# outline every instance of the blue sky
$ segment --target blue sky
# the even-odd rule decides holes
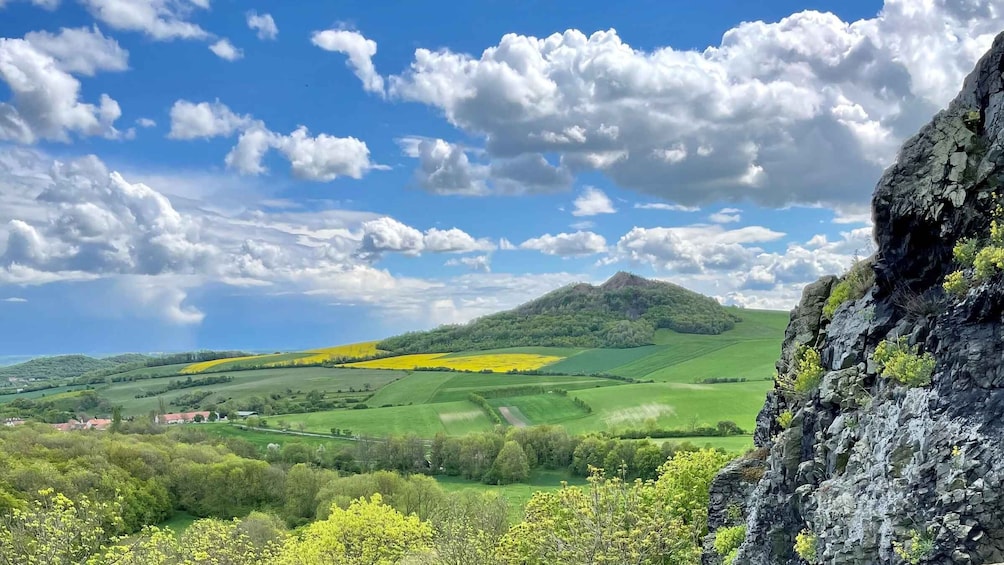
[[[0,342],[0,355],[178,350],[195,348],[294,349],[356,341],[455,322],[507,308],[573,281],[600,282],[620,269],[676,282],[730,304],[788,309],[804,284],[871,252],[868,200],[873,186],[901,142],[948,102],[1004,21],[999,2],[671,2],[580,2],[573,11],[556,2],[360,3],[193,0],[0,0]]]

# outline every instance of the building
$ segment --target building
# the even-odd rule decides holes
[[[85,421],[81,421],[74,419],[72,419],[65,423],[57,424],[52,424],[55,428],[62,431],[85,430],[104,430],[111,426],[113,420],[107,419],[92,418],[92,419]]]
[[[173,413],[155,415],[155,422],[159,424],[179,424],[196,422],[196,416],[202,416],[198,421],[205,422],[210,421],[210,411],[197,411],[195,412]],[[226,420],[217,413],[213,413],[216,420]]]
[[[9,427],[25,424],[25,420],[17,417],[12,418],[7,418],[3,420],[3,425]]]

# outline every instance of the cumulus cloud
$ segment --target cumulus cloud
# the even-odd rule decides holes
[[[154,127],[158,124],[153,119],[145,118],[140,118],[135,121],[137,126],[144,128],[149,128]]]
[[[83,136],[100,135],[111,138],[119,137],[120,133],[112,125],[122,114],[117,102],[106,94],[102,94],[97,105],[80,101],[81,83],[65,70],[64,66],[95,70],[114,63],[99,52],[74,58],[62,49],[69,43],[77,40],[83,35],[71,33],[77,39],[67,40],[65,35],[53,36],[35,36],[35,40],[41,42],[42,48],[35,47],[29,40],[0,38],[0,80],[4,81],[11,93],[11,100],[0,103],[0,139],[26,144],[34,143],[40,139],[68,142],[71,133]],[[43,48],[60,56],[59,61]],[[98,48],[109,45],[98,40]]]
[[[555,235],[546,234],[536,238],[529,239],[520,244],[519,248],[538,251],[547,255],[564,256],[580,256],[601,253],[606,250],[606,241],[603,236],[589,231],[578,231],[573,233],[559,233]]]
[[[243,50],[236,47],[226,38],[222,38],[209,46],[209,50],[222,59],[232,62],[243,58]]]
[[[241,116],[231,111],[229,107],[219,101],[194,103],[186,100],[177,100],[170,109],[171,127],[168,137],[172,139],[192,139],[201,138],[206,139],[219,136],[228,136],[252,123],[250,116]]]
[[[315,31],[312,35],[311,40],[314,45],[324,50],[344,54],[348,57],[347,64],[363,84],[364,90],[384,95],[384,79],[376,70],[372,60],[377,51],[377,45],[375,41],[368,39],[358,32],[342,29],[330,29],[321,31]]]
[[[774,23],[745,22],[725,32],[720,44],[696,52],[665,47],[647,51],[631,47],[615,30],[585,34],[575,29],[541,38],[509,33],[478,56],[448,50],[417,49],[409,69],[387,79],[389,96],[428,104],[464,133],[485,140],[486,161],[532,154],[559,154],[563,166],[576,173],[599,171],[621,186],[688,206],[717,201],[750,200],[770,206],[802,203],[847,206],[864,201],[882,168],[891,161],[900,142],[949,100],[965,75],[1004,24],[1004,14],[993,2],[963,3],[939,0],[919,4],[906,0],[888,0],[878,16],[848,24],[832,14],[809,11],[797,13]]]
[[[617,212],[612,202],[602,190],[594,187],[586,187],[582,194],[574,200],[574,208],[571,215],[578,216],[592,216],[602,214],[609,214]]]
[[[476,239],[460,229],[452,228],[444,231],[433,227],[424,233],[389,217],[383,217],[362,223],[361,253],[365,256],[378,256],[383,253],[394,252],[406,255],[417,256],[423,252],[440,253],[461,253],[477,251],[489,251],[495,249],[495,244],[486,239]]]
[[[178,99],[171,108],[171,128],[168,138],[183,140],[200,138],[229,137],[240,130],[238,142],[225,157],[225,163],[230,168],[244,175],[258,175],[267,172],[263,159],[269,150],[275,149],[289,161],[293,176],[307,180],[325,182],[341,177],[358,179],[371,169],[386,168],[371,161],[369,149],[365,142],[353,137],[337,137],[326,134],[310,135],[306,127],[301,126],[286,136],[271,131],[262,122],[247,115],[238,115],[220,101],[195,103]]]
[[[259,15],[256,11],[251,11],[246,14],[247,20],[247,24],[249,28],[256,31],[258,39],[265,40],[275,40],[279,32],[278,28],[272,16],[267,13]]]
[[[746,274],[742,277],[745,289],[761,290],[770,289],[780,284],[803,284],[817,279],[825,274],[841,274],[847,271],[855,260],[871,255],[875,249],[871,228],[860,228],[840,233],[840,240],[830,241],[824,234],[816,235],[804,244],[791,243],[783,253],[764,253],[757,256]]]
[[[209,9],[209,0],[80,0],[94,18],[116,29],[141,32],[156,40],[189,39],[203,39],[210,36],[204,29],[188,20],[195,9]]]
[[[464,298],[442,283],[393,276],[375,264],[388,254],[487,253],[497,248],[493,242],[456,228],[420,230],[390,218],[364,212],[341,210],[298,211],[272,207],[229,213],[208,210],[190,198],[170,198],[154,187],[111,170],[93,155],[62,163],[29,150],[5,150],[0,157],[0,279],[0,284],[39,285],[70,281],[111,281],[117,290],[108,299],[121,300],[175,324],[195,324],[205,315],[192,300],[192,290],[216,283],[277,292],[339,297],[344,303],[376,305],[383,311],[429,314],[418,306],[424,300],[453,300],[461,312],[475,311],[476,295]],[[158,185],[172,183],[171,177],[153,177]],[[463,264],[485,271],[471,260]]]
[[[752,264],[762,249],[753,244],[771,242],[782,238],[785,234],[758,225],[728,231],[720,226],[696,225],[683,227],[634,228],[620,238],[611,254],[611,260],[626,260],[649,265],[660,270],[687,273],[721,272],[742,270]]]
[[[120,46],[116,40],[104,36],[96,26],[91,28],[62,28],[58,34],[42,31],[30,32],[23,37],[35,49],[53,58],[58,68],[67,73],[92,76],[101,71],[123,71],[128,69],[128,52]]]

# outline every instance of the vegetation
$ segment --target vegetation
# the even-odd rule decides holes
[[[897,541],[893,541],[893,549],[896,555],[911,565],[917,565],[927,559],[933,553],[934,547],[934,539],[929,535],[924,535],[916,530],[912,530],[909,538],[903,542]]]
[[[871,358],[880,366],[880,376],[892,379],[901,384],[910,387],[926,386],[930,383],[936,364],[936,359],[930,353],[918,354],[919,346],[909,346],[907,337],[901,337],[896,340],[885,340],[877,346]]]
[[[844,303],[860,299],[874,283],[875,277],[872,259],[857,260],[849,270],[833,288],[823,308],[823,315],[827,318],[832,318],[838,308]]]
[[[570,486],[532,496],[523,521],[510,526],[503,501],[496,495],[470,492],[446,493],[430,478],[417,475],[406,477],[385,471],[343,477],[308,463],[278,464],[242,457],[223,446],[205,443],[183,431],[153,435],[90,433],[65,434],[30,425],[0,432],[0,563],[85,563],[89,565],[195,563],[212,562],[233,564],[270,563],[395,563],[406,559],[414,563],[535,563],[572,562],[595,549],[610,562],[662,563],[692,560],[699,552],[700,537],[706,533],[707,486],[728,457],[716,451],[678,452],[667,462],[657,457],[653,479],[629,483],[595,473],[588,487]],[[512,430],[503,444],[493,473],[505,467],[519,473],[530,458],[519,440],[529,441],[530,431]],[[180,511],[202,517],[180,534],[153,526]],[[80,464],[80,453],[87,453],[88,465]],[[235,450],[247,448],[234,441]]]
[[[513,353],[500,353],[502,354],[474,355],[459,357],[442,354],[418,354],[404,355],[351,363],[345,366],[374,369],[425,370],[447,370],[493,372],[519,371],[536,370],[561,360],[561,357],[544,355]]]
[[[787,375],[778,375],[778,381],[785,394],[793,398],[804,398],[817,389],[826,371],[822,366],[819,352],[809,346],[801,346],[796,353],[793,360],[793,366]]]
[[[580,347],[634,347],[653,343],[655,329],[666,328],[685,333],[718,334],[732,328],[740,318],[714,300],[672,284],[648,280],[625,273],[620,273],[599,287],[583,284],[572,285],[555,291],[513,310],[483,317],[468,324],[445,326],[426,332],[413,332],[378,342],[377,348],[398,354],[465,351],[527,346]]]
[[[993,210],[988,236],[980,238],[969,238],[958,241],[953,249],[953,256],[960,269],[949,273],[943,285],[945,290],[952,296],[963,297],[973,285],[983,283],[1004,271],[1004,206],[998,203]]]
[[[745,537],[746,529],[745,525],[720,527],[715,533],[713,545],[716,553],[723,558],[723,565],[732,565],[737,555],[739,547]]]
[[[120,364],[109,360],[104,360],[82,355],[63,355],[65,356],[45,357],[30,360],[22,363],[4,367],[0,367],[0,380],[15,378],[26,381],[31,380],[38,380],[61,379],[76,377],[89,371],[100,369],[107,369],[112,370],[118,368]]]
[[[805,529],[800,532],[796,537],[794,548],[797,555],[802,559],[810,564],[814,564],[818,562],[818,536],[809,530]]]
[[[779,426],[783,429],[788,429],[793,421],[794,415],[791,410],[786,410],[777,417],[777,422]]]

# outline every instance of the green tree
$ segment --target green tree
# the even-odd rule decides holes
[[[498,484],[506,484],[525,481],[529,478],[529,466],[525,452],[516,441],[511,440],[505,442],[488,473],[487,482]]]

